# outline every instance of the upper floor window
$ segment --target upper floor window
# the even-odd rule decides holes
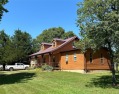
[[[103,54],[101,52],[100,59],[100,63],[103,63]]]
[[[92,63],[92,53],[90,53],[90,63]]]
[[[52,46],[55,47],[55,41],[53,41]]]
[[[77,57],[75,52],[74,55],[74,61],[77,61]]]
[[[66,61],[66,64],[68,64],[68,54],[66,54],[66,59],[65,57]]]

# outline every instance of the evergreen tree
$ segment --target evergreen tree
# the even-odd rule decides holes
[[[30,35],[26,32],[22,32],[21,30],[16,30],[15,33],[12,38],[12,42],[14,45],[13,49],[14,47],[14,53],[15,61],[18,62],[23,62],[27,57],[28,59],[28,55],[32,53],[32,39]]]
[[[9,58],[5,58],[6,54],[5,56],[6,47],[9,42],[7,41],[9,41],[9,37],[4,31],[3,29],[1,32],[0,30],[0,64],[3,64],[4,65],[3,68],[5,69],[5,64],[8,62],[5,60]]]

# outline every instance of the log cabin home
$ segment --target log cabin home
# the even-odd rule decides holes
[[[78,70],[84,72],[82,71],[99,70],[110,70],[110,63],[108,51],[106,48],[102,48],[96,51],[94,51],[91,49],[86,49],[88,50],[84,53],[82,53],[80,49],[78,49],[74,46],[74,42],[79,41],[80,41],[78,37],[76,36],[66,39],[63,40],[63,39],[54,38],[51,43],[41,43],[41,47],[40,51],[37,52],[31,55],[30,54],[31,60],[31,65],[34,64],[40,66],[46,63],[47,64],[51,66],[55,69],[66,70]]]

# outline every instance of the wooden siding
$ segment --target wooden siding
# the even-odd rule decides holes
[[[69,51],[73,49],[72,43],[74,42],[72,41],[70,42],[64,46],[54,52],[54,54],[66,51]]]
[[[56,47],[60,46],[60,45],[65,42],[60,41],[56,41]]]
[[[50,45],[48,45],[42,44],[40,50],[45,50],[50,47],[52,46]]]
[[[75,50],[77,51],[73,51],[65,52],[61,53],[61,69],[64,70],[83,70],[84,68],[84,54],[82,54],[81,55],[80,50]],[[75,62],[74,59],[74,54],[76,53],[77,60]],[[66,62],[66,53],[68,56],[68,62]]]
[[[86,52],[85,57],[86,55],[86,69],[89,70],[106,70],[110,69],[110,64],[108,51],[104,49],[101,49],[95,52],[94,52],[90,49]],[[90,61],[90,53],[94,53],[92,55],[92,64]],[[103,63],[101,63],[101,53],[103,56]]]
[[[44,50],[45,50],[50,47],[52,46],[50,45],[44,45]]]

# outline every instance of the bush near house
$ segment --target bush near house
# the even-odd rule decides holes
[[[53,67],[49,65],[45,64],[41,66],[42,71],[52,71],[53,69]]]

